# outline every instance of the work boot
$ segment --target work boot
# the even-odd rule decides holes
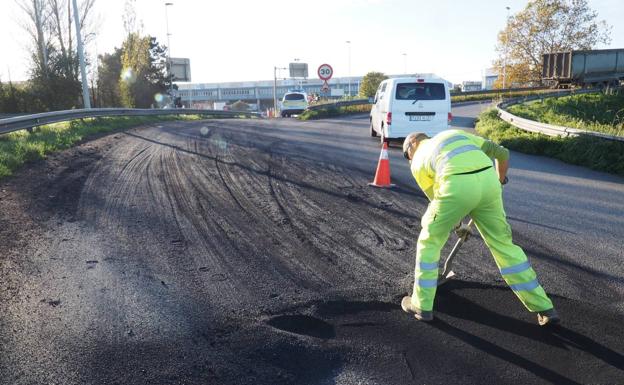
[[[433,311],[424,311],[414,306],[411,300],[411,296],[405,296],[402,300],[401,305],[402,309],[407,313],[414,314],[415,318],[420,321],[428,322],[433,321]]]
[[[557,313],[554,308],[548,310],[540,312],[537,313],[538,322],[540,326],[546,326],[555,325],[559,323],[560,319]]]

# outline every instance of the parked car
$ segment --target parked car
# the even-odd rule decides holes
[[[452,119],[450,93],[447,82],[439,78],[391,78],[381,82],[374,98],[370,116],[370,134],[374,137],[380,135],[384,138],[393,139],[406,137],[410,132],[417,131],[425,133],[431,136],[449,128]]]
[[[301,114],[304,110],[308,108],[308,104],[307,97],[306,93],[301,91],[288,91],[283,97],[281,104],[281,117],[287,117],[291,116],[295,114]]]

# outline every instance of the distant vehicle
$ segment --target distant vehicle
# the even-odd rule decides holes
[[[618,86],[624,79],[624,49],[607,49],[603,50],[594,50],[572,51],[565,52],[544,54],[542,64],[542,79],[545,83],[557,88],[567,88],[571,86],[591,87],[602,86]]]
[[[214,102],[213,109],[216,110],[224,110],[227,104],[226,102]]]
[[[482,82],[480,81],[463,81],[461,85],[461,92],[470,92],[481,91],[482,89]]]
[[[306,93],[302,91],[288,91],[283,97],[281,104],[281,117],[287,117],[291,116],[295,114],[301,114],[304,110],[308,108],[308,104],[307,97]]]
[[[384,138],[405,138],[410,132],[417,131],[422,132],[432,136],[441,131],[448,129],[452,118],[450,93],[447,82],[440,78],[413,78],[393,78],[382,81],[375,95],[370,115],[370,133],[373,138],[380,135]]]

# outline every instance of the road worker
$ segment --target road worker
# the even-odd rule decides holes
[[[465,216],[470,215],[491,252],[505,281],[528,310],[537,314],[538,322],[542,326],[560,321],[551,301],[540,284],[523,250],[512,242],[512,235],[503,207],[501,185],[507,182],[509,151],[503,147],[485,139],[460,130],[446,130],[431,138],[424,134],[415,132],[408,135],[403,144],[403,151],[411,166],[411,171],[417,183],[431,202],[421,220],[422,227],[417,244],[414,288],[411,296],[404,297],[401,304],[404,311],[414,314],[418,320],[433,321],[433,306],[436,293],[440,252],[454,227],[460,223]]]

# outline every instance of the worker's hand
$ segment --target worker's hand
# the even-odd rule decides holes
[[[460,238],[462,238],[470,234],[470,227],[467,225],[469,224],[460,223],[459,225],[455,227],[455,231],[456,235]]]
[[[501,185],[503,185],[507,184],[509,180],[507,176],[506,176],[502,179],[499,178]]]

